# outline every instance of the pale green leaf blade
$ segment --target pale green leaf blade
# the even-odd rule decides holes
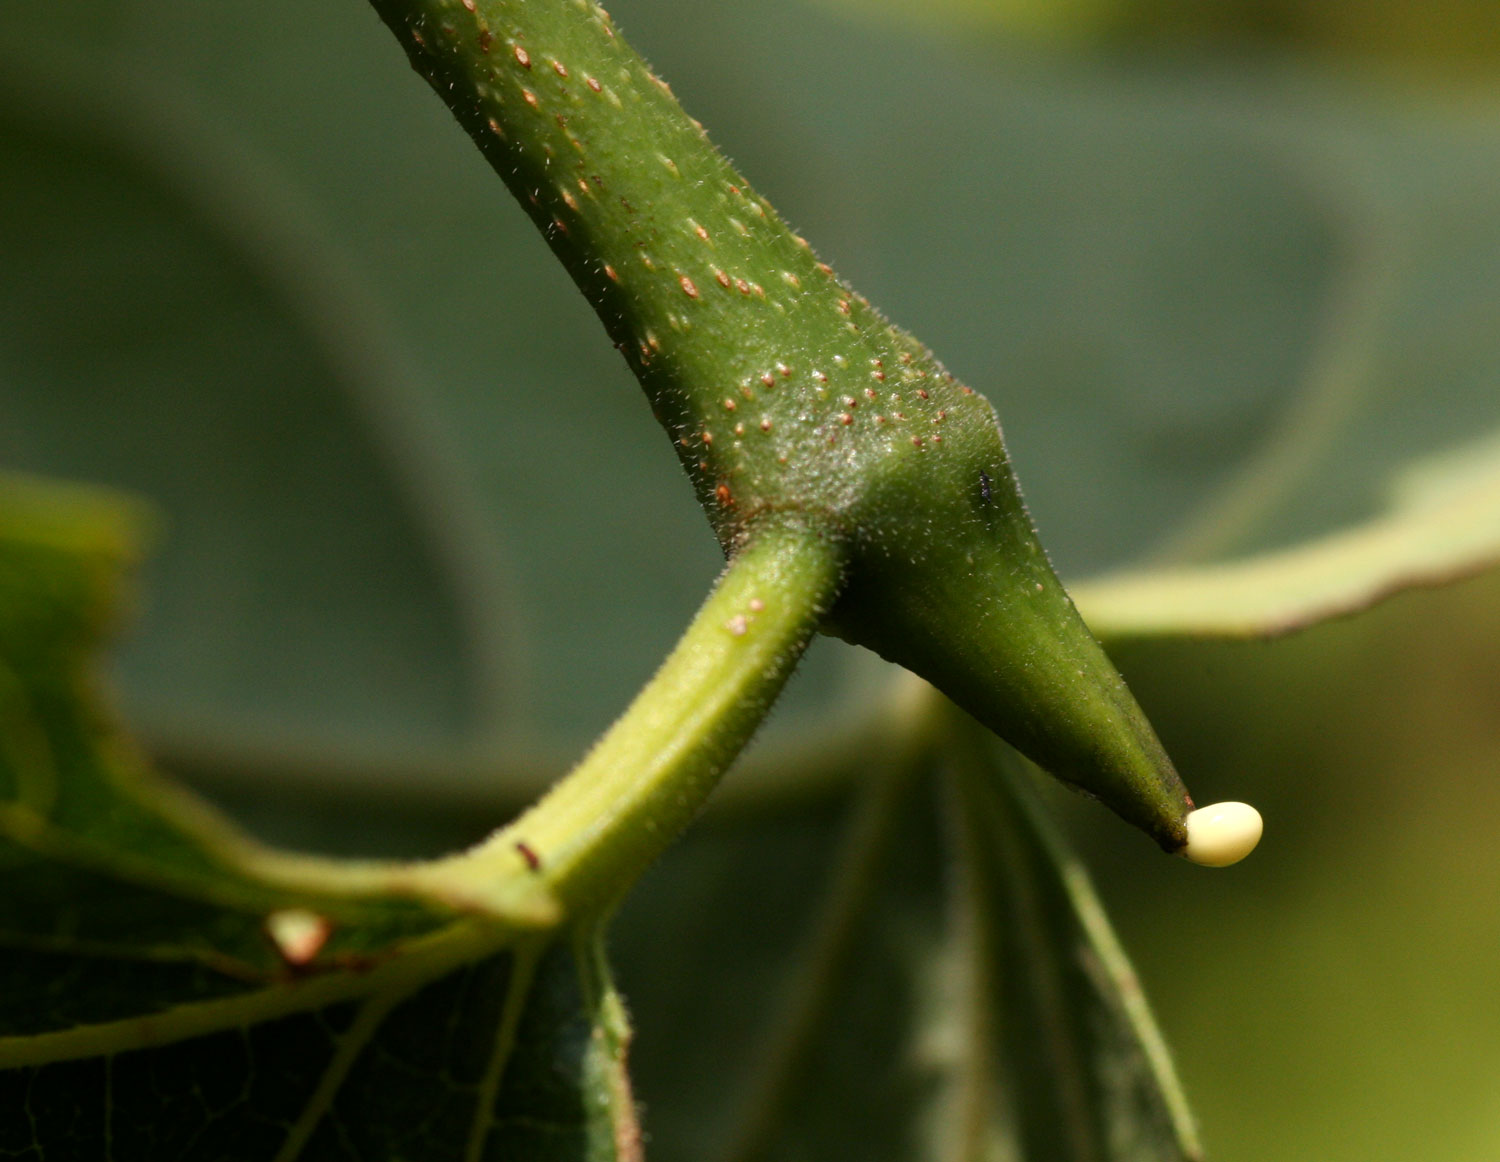
[[[1069,587],[1093,632],[1106,639],[1138,637],[1268,637],[1300,629],[1326,619],[1357,612],[1406,589],[1444,584],[1500,563],[1500,439],[1493,436],[1473,445],[1413,465],[1396,481],[1387,510],[1372,520],[1301,544],[1241,559],[1188,567],[1165,567],[1113,573]]]

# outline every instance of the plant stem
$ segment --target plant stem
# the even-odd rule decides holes
[[[1015,481],[994,411],[983,397],[956,381],[921,343],[896,328],[834,274],[729,164],[591,0],[371,0],[420,73],[441,97],[542,232],[637,375],[727,555],[768,519],[813,519],[845,544],[847,584],[822,628],[915,671],[1060,778],[1090,791],[1172,851],[1186,844],[1187,793],[1141,710],[1073,607],[1043,552]]]
[[[857,434],[837,418],[873,384],[871,359],[888,367],[893,385],[916,356],[932,361],[917,344],[896,334],[834,276],[712,144],[597,5],[582,0],[371,0],[406,50],[415,69],[434,87],[544,236],[639,379],[725,548],[755,516],[795,495],[829,512],[850,500],[850,474],[841,471]],[[910,422],[891,412],[879,437],[900,442],[912,456],[911,436],[935,434],[931,418],[943,404],[912,398]]]
[[[444,880],[456,891],[485,898],[541,889],[553,894],[570,918],[607,911],[696,814],[721,775],[761,723],[836,594],[842,575],[842,546],[802,523],[776,522],[759,527],[735,556],[672,653],[625,713],[566,778],[531,809],[474,850],[428,867],[423,874]]]

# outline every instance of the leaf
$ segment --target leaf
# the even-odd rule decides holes
[[[797,974],[806,943],[816,939],[822,922],[822,886],[844,853],[838,843],[848,824],[850,795],[825,791],[814,798],[769,810],[710,811],[646,876],[623,905],[608,946],[638,1031],[632,1052],[632,1074],[644,1109],[652,1162],[724,1157],[748,1090],[765,1062],[757,1049],[782,1031],[777,1021]]]
[[[762,1031],[736,1124],[727,1135],[727,1156],[735,1161],[852,1156],[875,1159],[943,1158],[943,1138],[955,1124],[945,1098],[963,1067],[938,1028],[953,996],[943,975],[943,953],[949,935],[943,900],[944,846],[931,782],[898,765],[880,771],[847,821],[814,918],[804,928],[781,1006]]]
[[[1010,1053],[999,1083],[1008,1093],[1009,1116],[1019,1122],[1025,1157],[1066,1159],[1198,1160],[1202,1152],[1186,1101],[1133,970],[1113,932],[1081,862],[1066,847],[1013,756],[957,774],[965,818],[962,888],[972,915],[972,970],[980,975],[992,1023]]]
[[[40,379],[6,388],[0,455],[33,468],[140,485],[168,476],[180,493],[148,488],[173,514],[162,568],[181,557],[244,592],[249,553],[282,578],[271,605],[206,638],[167,610],[196,584],[153,585],[149,621],[122,676],[128,706],[183,766],[236,778],[238,799],[266,782],[439,780],[458,798],[500,766],[488,744],[455,758],[455,737],[493,728],[507,748],[514,798],[543,785],[569,750],[597,734],[651,670],[718,566],[693,505],[623,367],[519,213],[492,215],[494,183],[421,92],[389,83],[394,56],[377,22],[273,0],[246,15],[182,0],[130,4],[108,58],[87,60],[88,90],[7,65],[7,77],[35,87],[25,105],[65,110],[70,95],[126,149],[181,159],[152,180],[194,183],[193,216],[281,264],[255,296],[274,307],[292,293],[313,347],[333,332],[389,361],[391,378],[339,377],[355,407],[326,409],[324,438],[359,445],[381,398],[405,401],[379,438],[396,458],[389,487],[417,479],[416,524],[389,531],[429,563],[382,569],[346,544],[363,503],[326,528],[271,479],[238,494],[180,455],[198,444],[157,439],[160,412],[111,398],[107,418],[70,425],[104,396],[35,419],[12,412],[16,399],[71,400]],[[1393,263],[1396,288],[1365,352],[1371,371],[1294,480],[1261,515],[1261,539],[1229,550],[1282,546],[1369,519],[1395,466],[1495,426],[1493,119],[1481,102],[1428,94],[1420,105],[1319,73],[1189,53],[1171,70],[1152,60],[1037,61],[848,21],[794,0],[751,6],[702,5],[685,22],[678,5],[637,0],[621,18],[687,104],[824,255],[997,401],[1031,509],[1065,578],[1099,575],[1167,539],[1297,415],[1320,360],[1342,277]],[[878,681],[879,663],[829,644],[795,686],[780,723],[823,728]],[[395,641],[365,642],[347,599],[384,576],[404,615],[428,623]],[[292,693],[266,656],[328,641],[315,660],[291,652],[310,689]],[[492,663],[457,671],[454,637],[483,641]],[[149,329],[197,348],[221,328]],[[324,579],[337,598],[294,591],[297,577]],[[244,526],[247,509],[263,536],[226,538],[213,529]],[[42,309],[17,261],[12,294]],[[310,45],[334,42],[344,49],[308,68]],[[184,661],[231,671],[208,685]],[[391,732],[373,748],[358,741],[369,723]],[[132,397],[148,402],[162,387],[144,375]],[[229,632],[246,653],[202,646]],[[211,374],[194,383],[203,406],[217,389]],[[536,402],[557,401],[540,438]],[[59,213],[48,237],[67,239],[70,222]],[[243,439],[208,462],[233,464]],[[6,181],[35,181],[27,167],[11,167]],[[212,307],[181,295],[171,310]],[[10,54],[36,55],[18,32]],[[101,426],[123,446],[101,451]]]
[[[515,1048],[498,1093],[482,1158],[494,1160],[576,1158],[594,1162],[642,1162],[642,1137],[626,1065],[629,1034],[624,1008],[606,968],[597,939],[588,938],[567,949],[559,945],[545,958],[515,1036]]]
[[[118,571],[135,558],[136,507],[111,494],[0,476],[0,873],[0,1149],[42,1158],[237,1159],[637,1159],[640,1141],[623,1060],[628,1030],[590,929],[556,941],[544,913],[465,914],[410,865],[342,864],[282,855],[251,845],[200,805],[156,780],[99,704],[90,672],[93,654],[116,613]]]
[[[636,1080],[649,1110],[656,1162],[710,1156],[743,1162],[786,1158],[954,1159],[1183,1160],[1201,1157],[1177,1082],[1136,980],[1075,857],[1068,853],[1015,771],[995,764],[976,726],[941,708],[912,734],[903,727],[848,802],[781,818],[723,819],[667,857],[648,893],[672,892],[673,905],[640,901],[628,907],[614,946],[642,1033]],[[698,898],[735,916],[727,927],[699,914]],[[680,927],[671,957],[663,961],[661,943]]]
[[[4,696],[3,835],[7,882],[6,938],[43,953],[77,945],[162,964],[170,978],[186,967],[216,966],[200,983],[206,995],[241,993],[286,970],[264,925],[274,911],[299,908],[325,915],[335,928],[323,955],[356,958],[452,924],[455,914],[409,899],[364,899],[350,891],[362,873],[373,884],[384,874],[373,870],[348,876],[342,892],[335,877],[325,890],[276,884],[251,870],[258,860],[270,870],[275,858],[256,851],[195,803],[157,783],[127,739],[95,704],[91,656],[115,613],[116,570],[132,555],[129,528],[116,523],[130,509],[122,500],[0,476],[0,564],[4,602],[0,687]],[[53,1016],[11,993],[11,1021],[41,1022],[31,1033],[71,1023],[75,1015],[64,1006]],[[92,996],[63,989],[57,1003],[95,1005]],[[93,1011],[95,1020],[120,1014]]]
[[[474,232],[441,207],[402,228],[397,249],[445,255],[450,273],[435,281],[427,267],[385,271],[378,255],[346,255],[329,223],[315,221],[296,182],[266,164],[235,127],[287,128],[257,108],[220,125],[160,59],[140,76],[119,69],[120,53],[54,60],[42,52],[6,71],[15,91],[3,126],[35,155],[0,172],[18,262],[0,293],[14,336],[0,328],[0,456],[13,465],[115,483],[149,495],[169,518],[142,625],[125,648],[120,680],[134,727],[173,767],[251,781],[420,782],[466,796],[484,779],[512,803],[540,790],[646,679],[721,564],[633,388],[607,395],[618,359],[592,322],[537,325],[539,307],[568,318],[573,290],[549,287],[551,260],[519,229],[484,263],[528,273],[497,288],[489,269],[476,270]],[[355,182],[331,219],[368,246],[393,239],[389,216],[434,194],[433,167],[455,170],[439,198],[489,206],[491,182],[437,147],[420,91],[404,101],[378,55],[346,58],[347,127],[396,122],[376,139],[412,143],[382,183]],[[873,659],[827,650],[798,687],[813,711],[883,667]],[[605,399],[563,397],[542,438],[516,440],[497,458],[495,432],[534,430],[538,392],[555,394],[564,381],[605,384]],[[343,137],[313,151],[311,186],[348,181],[358,169]],[[256,49],[258,81],[306,79],[302,62],[282,62],[278,37]],[[192,6],[171,16],[173,44],[204,15]],[[72,339],[79,316],[93,317],[105,333],[84,346]],[[498,373],[481,334],[497,334],[509,356]],[[408,330],[427,342],[420,370],[405,349]],[[394,291],[354,268],[364,262],[399,280]],[[347,16],[327,13],[327,37],[345,36]],[[114,131],[107,145],[85,131],[107,117]],[[104,370],[129,392],[95,389]],[[82,229],[113,239],[109,245],[75,241]],[[136,10],[137,22],[163,18],[157,6]],[[394,320],[382,300],[395,296],[406,311]],[[37,295],[30,270],[44,270],[47,293]],[[589,539],[561,534],[594,523]],[[71,70],[96,78],[80,91]]]
[[[1291,548],[1209,565],[1174,569],[1170,567],[1112,574],[1069,587],[1094,632],[1108,639],[1151,636],[1230,637],[1273,636],[1363,609],[1407,588],[1445,584],[1500,563],[1500,440],[1493,436],[1466,449],[1410,466],[1396,482],[1387,513],[1364,524]]]
[[[413,1162],[452,1162],[456,1159],[635,1161],[640,1158],[635,1112],[623,1071],[623,1046],[607,1032],[614,995],[590,999],[582,991],[580,966],[562,942],[533,966],[513,951],[502,952],[415,989],[383,991],[270,1019],[227,1022],[224,1030],[153,1048],[102,1047],[101,1055],[0,1069],[0,1141],[5,1149],[42,1158],[107,1157],[118,1159],[409,1159]]]
[[[422,452],[423,421],[402,411],[403,372],[365,302],[299,231],[255,167],[203,134],[148,85],[102,82],[98,98],[85,96],[40,54],[6,65],[0,133],[0,245],[10,258],[0,290],[0,456],[8,465],[125,487],[152,498],[164,516],[160,552],[147,568],[149,599],[120,665],[128,710],[162,735],[302,738],[304,746],[366,754],[441,749],[494,712],[504,643],[492,612],[473,609],[471,563],[482,547],[466,544],[460,496],[431,501],[444,475]]]
[[[1485,0],[1440,0],[1417,15],[1401,5],[1374,6],[1323,0],[1066,0],[1047,4],[1041,0],[943,0],[931,5],[915,5],[906,0],[884,0],[859,6],[840,0],[838,5],[867,17],[872,14],[951,34],[1042,37],[1092,47],[1101,42],[1215,43],[1229,50],[1279,49],[1359,58],[1386,57],[1408,69],[1414,66],[1440,73],[1459,68],[1493,70],[1500,48]]]

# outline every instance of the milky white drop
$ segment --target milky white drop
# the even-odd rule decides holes
[[[303,967],[311,964],[326,943],[332,931],[332,926],[326,918],[314,912],[299,908],[288,908],[270,913],[265,919],[265,928],[283,959],[292,967]]]
[[[1188,814],[1185,821],[1188,839],[1182,854],[1191,861],[1204,866],[1219,867],[1231,865],[1246,857],[1258,844],[1263,830],[1262,818],[1254,807],[1240,802],[1223,802],[1196,809]]]

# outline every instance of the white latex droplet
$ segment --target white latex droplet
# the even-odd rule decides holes
[[[274,911],[265,918],[266,930],[283,959],[292,967],[302,967],[311,964],[326,943],[332,931],[332,926],[326,918],[314,912],[299,907]]]
[[[1223,867],[1239,862],[1254,849],[1262,836],[1263,822],[1259,812],[1252,806],[1239,802],[1223,802],[1196,809],[1186,816],[1187,843],[1182,853],[1188,860],[1204,866]]]

